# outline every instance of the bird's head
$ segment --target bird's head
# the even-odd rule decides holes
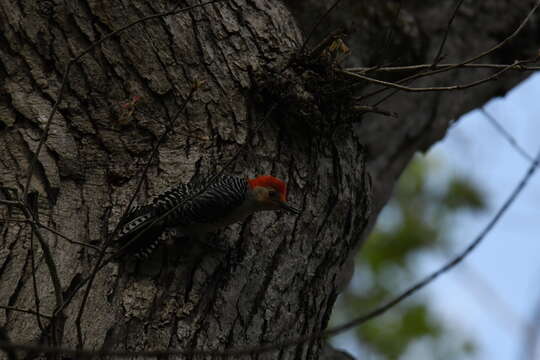
[[[261,176],[248,180],[252,192],[255,200],[261,207],[262,209],[269,210],[285,210],[297,215],[300,211],[287,204],[287,190],[286,183],[279,179],[269,175]]]

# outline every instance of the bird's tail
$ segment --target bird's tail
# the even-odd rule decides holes
[[[119,226],[119,233],[114,242],[118,252],[118,256],[122,256],[127,254],[142,258],[148,257],[159,244],[160,235],[163,230],[163,220],[156,221],[157,217],[153,210],[150,206],[136,207],[128,212],[120,221]]]

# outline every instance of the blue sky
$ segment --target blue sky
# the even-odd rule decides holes
[[[523,359],[523,348],[527,323],[531,321],[533,309],[540,297],[540,178],[536,174],[517,200],[481,245],[465,262],[464,267],[459,267],[430,286],[427,292],[433,306],[444,319],[455,328],[460,329],[476,341],[478,348],[476,359]],[[494,214],[524,174],[529,165],[494,128],[480,111],[476,110],[464,116],[442,142],[433,147],[429,154],[443,158],[447,164],[447,171],[466,176],[484,190],[488,200],[489,210],[481,216],[465,213],[457,217],[453,237],[456,251],[467,245]],[[540,147],[540,74],[535,74],[522,83],[503,98],[494,98],[484,108],[503,125],[529,154],[535,156]],[[421,265],[422,272],[430,272],[443,261],[444,257],[431,257]]]
[[[536,174],[530,181],[527,187],[505,215],[479,247],[460,265],[441,277],[416,296],[426,297],[439,317],[450,327],[476,344],[475,360],[524,360],[524,345],[527,326],[532,320],[533,311],[540,299],[540,174]],[[527,170],[529,164],[495,129],[480,111],[476,110],[463,116],[449,131],[444,140],[434,146],[426,156],[433,156],[445,166],[440,166],[434,177],[458,174],[467,178],[484,190],[489,209],[481,215],[465,212],[456,217],[452,236],[455,252],[460,251],[472,241],[502,204]],[[540,74],[534,74],[502,98],[495,98],[483,107],[515,137],[518,142],[531,156],[535,156],[540,147]],[[420,257],[418,274],[428,275],[447,261],[449,255],[433,254]],[[350,334],[342,337],[337,341],[339,345],[357,356],[362,355],[354,346]],[[422,359],[421,343],[413,358]]]

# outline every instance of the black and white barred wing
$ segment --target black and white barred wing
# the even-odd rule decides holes
[[[229,176],[222,176],[209,185],[203,183],[189,184],[180,184],[169,189],[155,198],[151,204],[135,208],[122,218],[120,224],[120,229],[116,244],[123,254],[128,253],[140,257],[147,257],[159,243],[165,232],[172,228],[187,228],[191,225],[211,224],[220,220],[228,215],[245,200],[248,184],[245,179]]]
[[[248,182],[244,179],[231,176],[222,176],[210,184],[200,183],[186,185],[182,184],[170,189],[164,193],[155,198],[152,205],[159,213],[166,213],[165,222],[165,226],[176,227],[189,226],[193,224],[208,224],[218,221],[231,213],[236,207],[240,206],[245,199],[248,187]]]

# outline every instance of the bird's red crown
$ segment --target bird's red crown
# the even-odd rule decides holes
[[[269,187],[274,189],[279,192],[282,201],[286,201],[287,193],[287,188],[285,182],[277,178],[270,175],[263,175],[253,179],[248,180],[249,183],[252,189],[257,186]]]

